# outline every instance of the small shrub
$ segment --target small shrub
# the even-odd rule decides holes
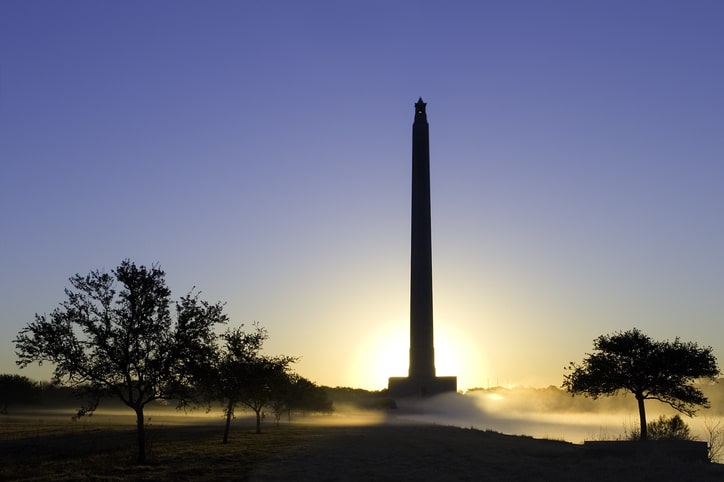
[[[678,414],[671,417],[661,415],[659,418],[651,422],[647,423],[648,439],[651,440],[694,440],[689,427],[681,418]],[[640,440],[640,428],[634,428],[625,432],[625,439],[630,440]]]

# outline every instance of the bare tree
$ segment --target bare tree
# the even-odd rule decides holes
[[[54,364],[54,382],[83,389],[97,401],[104,397],[115,397],[135,411],[137,424],[138,462],[145,462],[144,406],[155,400],[183,399],[189,395],[196,364],[214,353],[215,339],[212,326],[226,321],[222,303],[210,304],[199,299],[198,294],[188,294],[175,304],[175,318],[171,314],[170,291],[165,282],[165,273],[157,266],[146,268],[125,260],[111,274],[95,271],[86,276],[76,275],[70,278],[71,288],[65,290],[66,300],[49,315],[37,315],[14,339],[20,368],[33,362]],[[80,409],[93,411],[95,405]]]
[[[706,433],[708,448],[708,458],[710,462],[715,462],[720,463],[724,458],[724,420],[720,419],[714,419],[706,417],[704,420],[704,425]]]

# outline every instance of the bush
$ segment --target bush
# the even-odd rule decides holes
[[[671,417],[661,415],[658,419],[647,424],[648,440],[694,440],[689,427],[681,418],[678,414]],[[625,433],[628,440],[640,440],[640,429],[633,429]]]

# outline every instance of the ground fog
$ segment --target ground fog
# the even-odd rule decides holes
[[[581,397],[573,397],[554,387],[546,389],[518,388],[511,389],[499,388],[470,391],[465,394],[446,394],[423,400],[402,401],[396,410],[390,410],[388,420],[393,421],[415,421],[485,430],[492,430],[511,435],[524,435],[546,439],[563,440],[574,443],[582,443],[589,440],[613,440],[625,438],[627,433],[639,426],[637,403],[631,396],[619,396],[606,399],[592,400]],[[703,409],[694,417],[681,416],[690,427],[693,435],[700,440],[707,440],[705,421],[724,419],[718,404],[712,403],[712,409]],[[671,416],[677,413],[668,406],[654,400],[646,401],[647,417],[650,422],[661,415]]]

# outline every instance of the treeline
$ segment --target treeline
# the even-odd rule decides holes
[[[385,410],[397,408],[395,401],[388,396],[387,390],[372,391],[358,388],[321,386],[303,377],[292,373],[289,378],[290,384],[278,393],[282,395],[270,400],[269,407],[276,421],[291,420],[297,416],[332,413],[338,410]],[[85,388],[63,386],[47,381],[37,381],[18,374],[0,374],[0,413],[7,414],[19,413],[29,409],[64,409],[76,414],[79,405],[87,392]],[[103,401],[103,406],[117,408],[126,406],[114,397]],[[196,408],[227,411],[218,403],[211,403],[207,406],[205,402]],[[177,409],[175,404],[160,400],[157,408]]]
[[[78,407],[83,404],[88,391],[86,387],[72,387],[59,385],[48,381],[37,381],[18,374],[0,374],[0,414],[9,415],[21,413],[29,409],[50,410],[64,409],[78,417]],[[286,419],[290,420],[295,416],[305,416],[311,414],[331,413],[335,410],[332,398],[328,396],[329,387],[319,386],[305,378],[293,373],[289,376],[287,388],[275,395],[264,408],[270,409],[276,420]],[[125,407],[120,401],[114,398],[98,401],[106,408]],[[158,402],[158,408],[168,408],[173,411],[179,408],[171,401],[164,400]],[[219,404],[212,401],[207,405],[210,410],[219,410]],[[205,409],[206,402],[192,408]]]
[[[346,408],[353,410],[384,410],[397,408],[396,402],[388,394],[387,389],[376,391],[370,391],[358,388],[344,387],[322,387],[327,396],[333,403],[335,407]]]

